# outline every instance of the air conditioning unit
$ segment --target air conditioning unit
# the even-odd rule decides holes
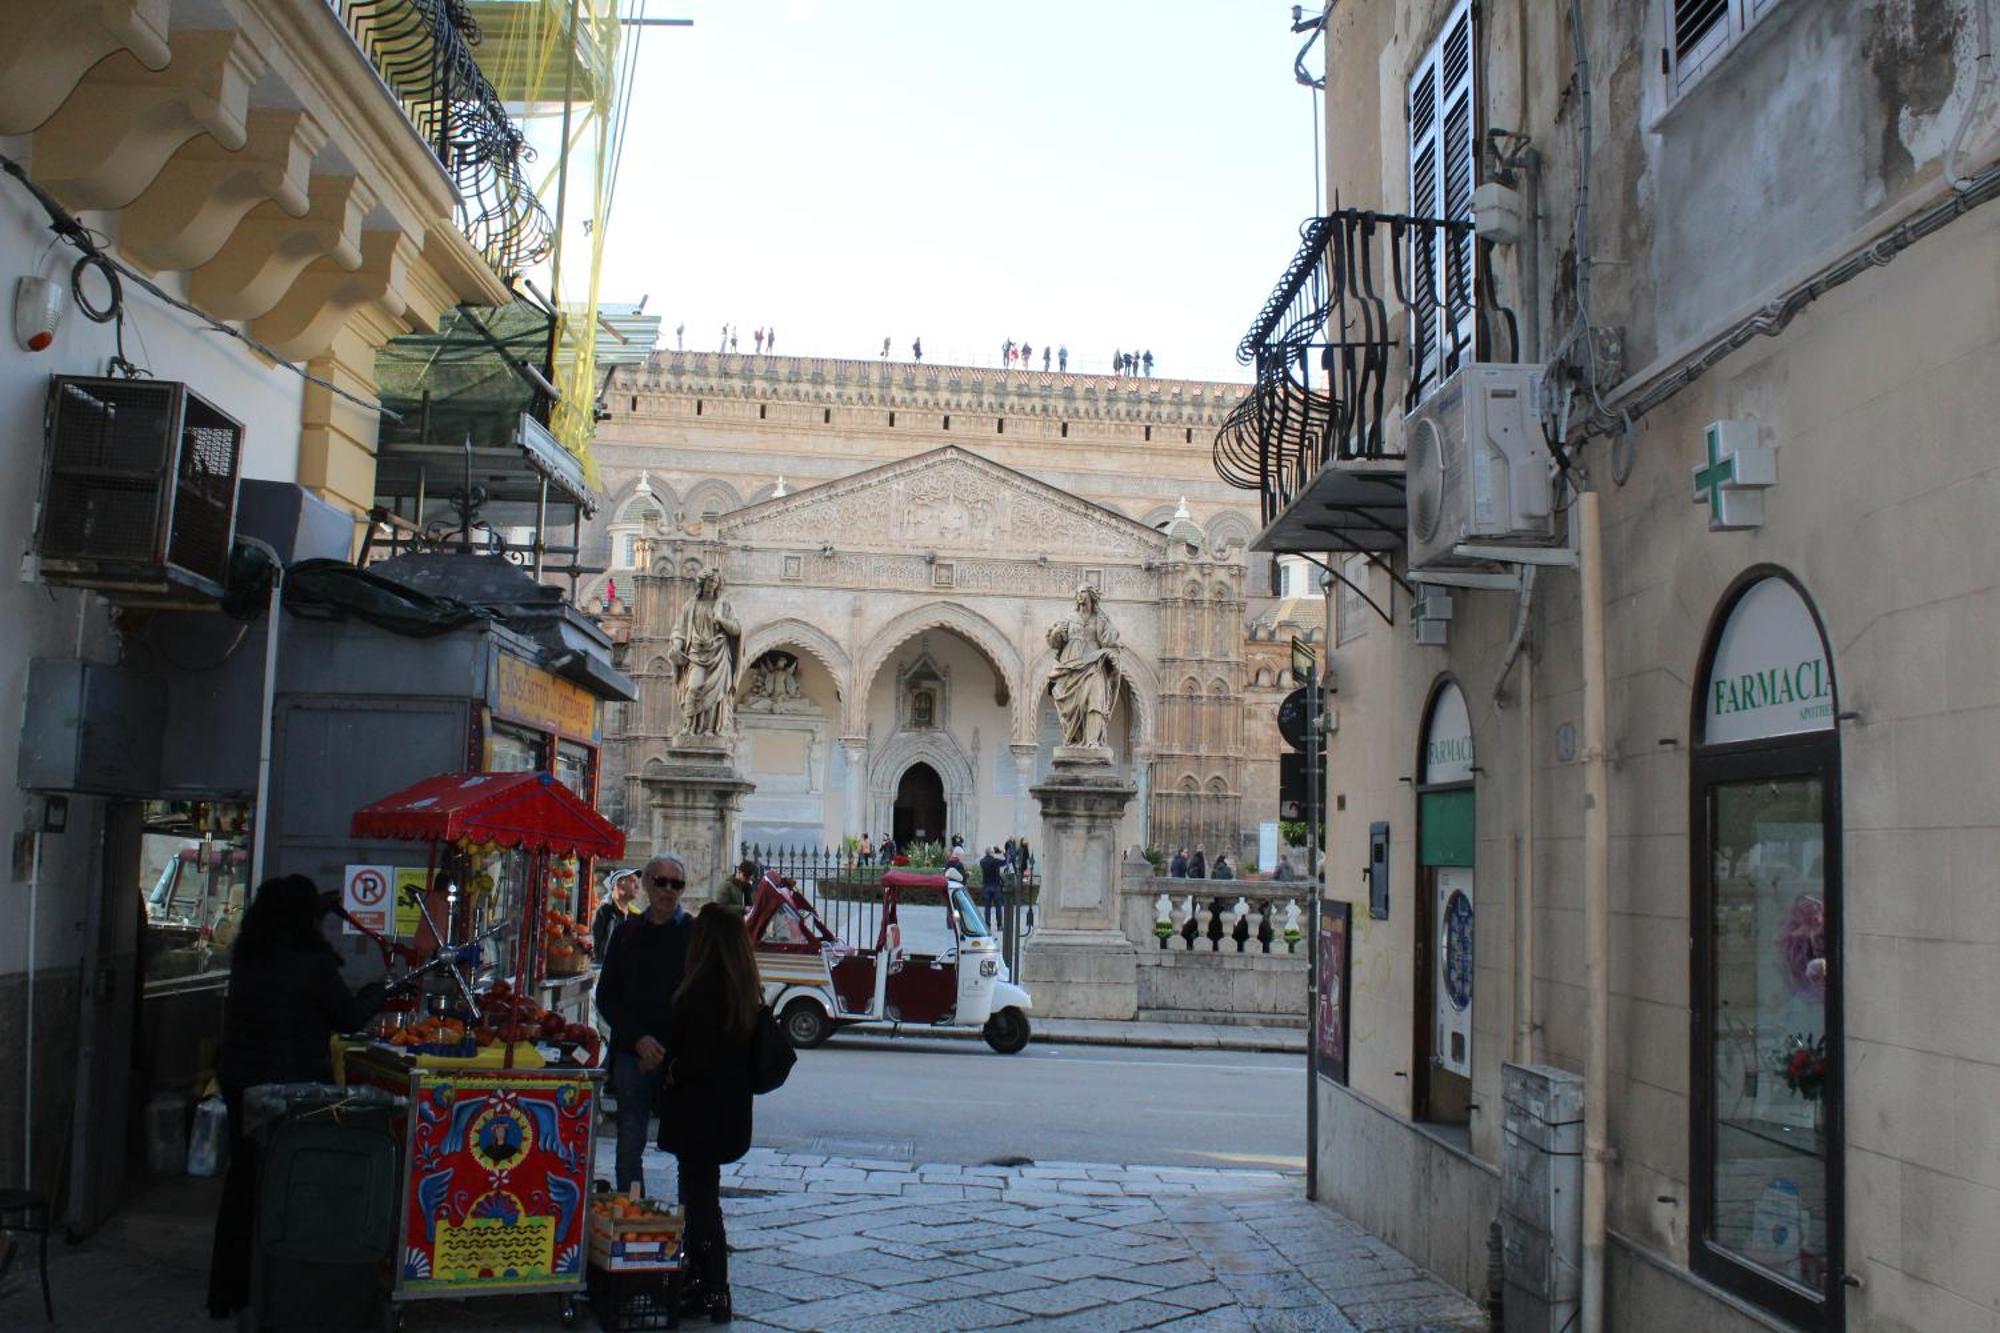
[[[1473,363],[1450,375],[1435,393],[1411,413],[1408,430],[1407,473],[1409,562],[1412,570],[1489,567],[1492,561],[1457,556],[1453,549],[1462,543],[1544,545],[1554,540],[1552,463],[1540,425],[1541,367],[1531,365]]]
[[[181,383],[156,380],[54,376],[44,419],[46,442],[34,549],[44,581],[141,599],[194,594],[217,599],[223,593],[234,534],[244,426]]]

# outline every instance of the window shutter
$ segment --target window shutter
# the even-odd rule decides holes
[[[1419,217],[1469,221],[1478,165],[1471,0],[1462,0],[1411,79],[1409,95],[1411,213]],[[1476,309],[1473,243],[1470,235],[1446,239],[1434,234],[1412,239],[1411,292],[1416,301],[1411,330],[1412,368],[1420,399],[1457,366],[1472,359]]]

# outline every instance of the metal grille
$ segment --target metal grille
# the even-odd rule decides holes
[[[232,540],[242,431],[238,424],[190,393],[185,401],[167,550],[169,563],[224,584]]]

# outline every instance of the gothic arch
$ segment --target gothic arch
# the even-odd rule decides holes
[[[817,661],[833,678],[838,696],[843,704],[853,696],[851,662],[845,650],[825,631],[804,621],[793,618],[784,618],[760,627],[746,637],[743,647],[742,661],[746,666],[773,649],[796,649]]]
[[[1125,695],[1131,700],[1133,712],[1132,745],[1153,745],[1157,740],[1158,713],[1161,688],[1156,669],[1139,654],[1129,651],[1120,654],[1119,661]],[[1028,687],[1038,701],[1046,698],[1056,656],[1055,650],[1045,648],[1036,657],[1026,679]]]
[[[691,487],[682,505],[682,511],[688,522],[698,521],[704,513],[712,510],[719,515],[729,513],[742,507],[742,501],[736,490],[726,482],[710,477]]]
[[[1169,504],[1157,506],[1147,512],[1139,521],[1149,528],[1162,529],[1173,519],[1178,511],[1177,506]]]
[[[917,762],[926,763],[938,773],[943,784],[947,810],[955,826],[944,832],[962,834],[968,846],[978,846],[978,804],[973,766],[967,753],[946,730],[900,731],[883,746],[871,750],[868,766],[868,817],[871,828],[890,829],[898,785],[904,773]]]
[[[627,524],[643,522],[649,509],[664,523],[675,509],[677,498],[672,488],[666,484],[654,481],[648,476],[646,480],[650,490],[649,494],[638,493],[637,489],[639,478],[634,479],[621,488],[610,509],[612,516],[609,521],[614,524]]]
[[[1222,559],[1232,545],[1238,549],[1232,559],[1246,561],[1251,558],[1247,548],[1254,534],[1253,525],[1239,511],[1224,511],[1213,518],[1207,526],[1208,548],[1212,558]]]
[[[946,629],[968,641],[988,659],[1008,697],[999,702],[1010,705],[1011,730],[1017,741],[1033,741],[1033,717],[1029,690],[1023,688],[1023,664],[1018,650],[990,620],[962,605],[935,601],[903,612],[872,633],[846,700],[844,723],[850,736],[865,733],[867,700],[875,678],[889,658],[904,642],[929,629]]]

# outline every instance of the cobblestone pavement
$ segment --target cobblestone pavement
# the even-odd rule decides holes
[[[1022,1325],[1043,1329],[1474,1330],[1486,1328],[1476,1306],[1337,1213],[1304,1200],[1299,1177],[1259,1171],[1050,1163],[1014,1167],[937,1165],[756,1150],[725,1175],[738,1327],[893,1333]]]
[[[994,1328],[1237,1330],[1484,1330],[1474,1305],[1336,1212],[1304,1201],[1299,1176],[1274,1172],[1053,1162],[1014,1167],[940,1165],[757,1149],[724,1175],[738,1328],[888,1332]],[[216,1182],[183,1180],[156,1189],[128,1203],[105,1230],[77,1247],[57,1243],[50,1254],[59,1329],[118,1329],[123,1333],[209,1333],[234,1327],[208,1321],[202,1307]],[[418,1303],[405,1308],[407,1329],[510,1333],[557,1329],[555,1296]],[[41,1327],[38,1292],[20,1264],[0,1288],[0,1328]],[[673,1198],[671,1158],[648,1153],[649,1193]]]

